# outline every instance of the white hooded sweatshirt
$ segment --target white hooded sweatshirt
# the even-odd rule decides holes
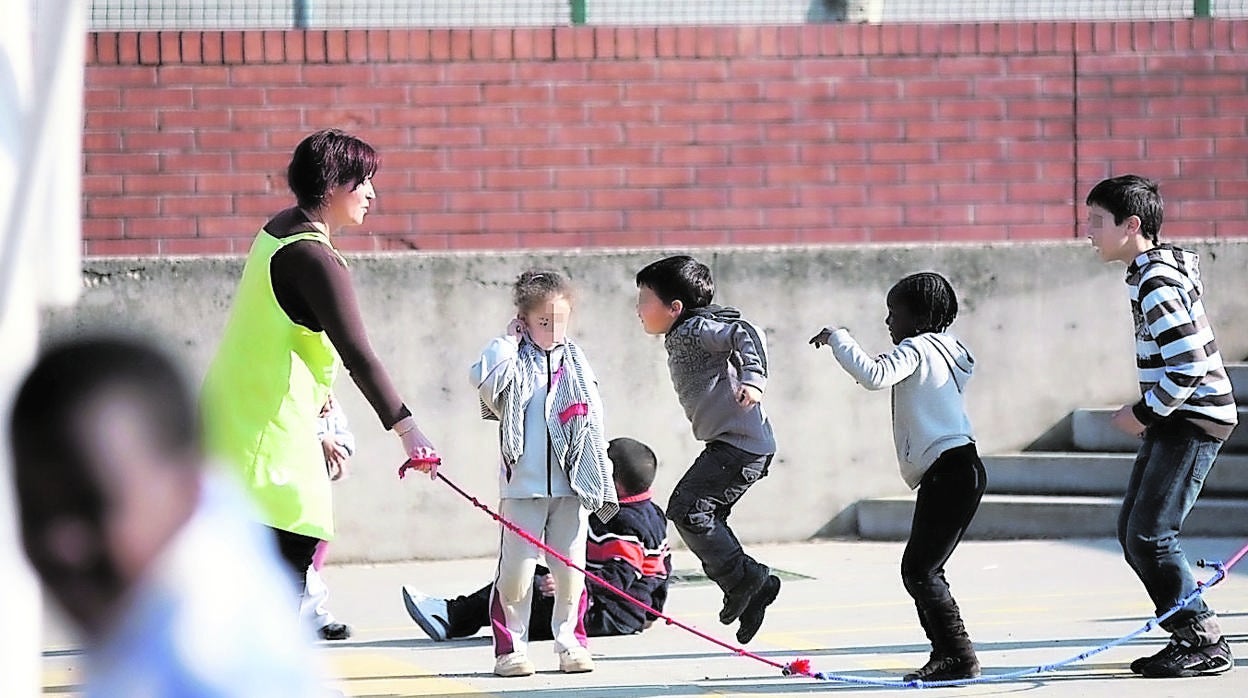
[[[974,360],[969,351],[954,337],[941,333],[925,333],[902,341],[892,352],[873,357],[865,352],[845,328],[832,331],[829,343],[837,361],[859,383],[871,391],[892,386],[892,416],[895,444],[902,477],[911,489],[918,487],[925,473],[943,452],[956,447],[974,443],[972,428],[964,406],[964,391],[973,370]]]

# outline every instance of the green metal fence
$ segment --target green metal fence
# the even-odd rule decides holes
[[[496,26],[727,24],[791,24],[838,21],[891,23],[936,22],[1128,20],[1156,20],[1201,17],[1224,18],[1248,18],[1248,0],[90,0],[89,28],[96,30],[159,29],[221,29],[310,27],[341,28]]]

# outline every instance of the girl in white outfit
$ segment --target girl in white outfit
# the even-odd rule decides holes
[[[610,462],[606,454],[601,403],[595,376],[583,353],[566,335],[571,312],[572,288],[558,272],[527,272],[514,284],[513,297],[518,314],[508,325],[505,333],[490,342],[470,370],[470,380],[480,393],[483,418],[500,421],[500,514],[582,567],[585,561],[589,511],[595,511],[604,522],[618,510]],[[538,551],[533,545],[504,528],[501,532],[499,566],[489,605],[496,661],[494,671],[498,676],[528,676],[536,671],[527,654],[527,634]],[[548,561],[555,585],[552,633],[561,672],[585,672],[594,670],[583,621],[588,602],[583,575],[554,560]]]

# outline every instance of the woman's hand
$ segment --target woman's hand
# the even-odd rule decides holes
[[[399,469],[399,476],[401,480],[409,468],[428,473],[431,479],[435,478],[440,459],[436,449],[431,442],[418,428],[413,417],[407,416],[394,425],[393,430],[399,437],[403,446],[404,452],[408,459]]]

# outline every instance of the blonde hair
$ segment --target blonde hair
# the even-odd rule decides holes
[[[543,301],[556,296],[564,296],[570,303],[574,297],[573,288],[566,278],[558,272],[552,271],[536,271],[530,270],[522,273],[517,279],[513,287],[513,301],[517,309],[522,313],[530,312]]]

